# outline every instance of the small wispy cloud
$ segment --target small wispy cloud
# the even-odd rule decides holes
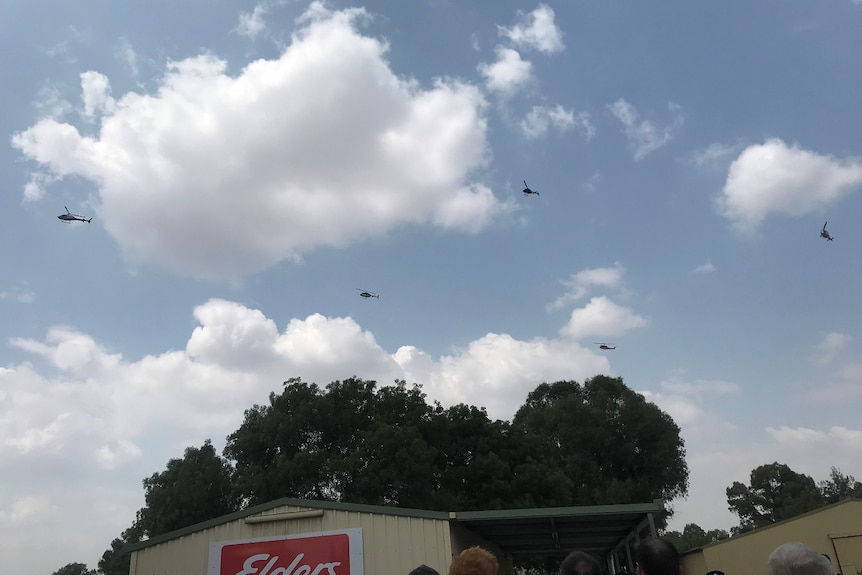
[[[715,266],[713,265],[711,261],[707,261],[707,262],[696,267],[692,271],[692,273],[699,274],[703,274],[714,273],[716,270]]]
[[[115,50],[115,57],[127,67],[132,76],[136,78],[139,76],[138,59],[136,52],[130,43],[127,38],[121,38],[118,46]]]
[[[579,127],[584,131],[587,141],[594,137],[596,130],[587,112],[576,113],[571,109],[566,109],[559,104],[554,107],[534,106],[520,124],[521,130],[528,139],[536,139],[545,135],[549,129],[553,128],[561,132],[567,131],[575,127]]]
[[[689,162],[697,167],[701,167],[713,165],[729,157],[737,154],[743,149],[744,145],[739,143],[730,145],[719,143],[713,143],[706,147],[697,150],[692,153],[690,157]]]
[[[571,303],[581,299],[587,295],[594,287],[615,288],[621,285],[625,270],[623,266],[617,262],[612,267],[594,268],[588,268],[570,276],[567,280],[560,282],[568,288],[567,292],[545,308],[550,312],[556,311],[565,307]]]
[[[41,116],[43,116],[55,119],[59,119],[73,111],[74,107],[63,95],[62,86],[55,83],[48,83],[39,90],[34,101],[34,106]]]
[[[599,172],[595,172],[581,185],[582,189],[588,192],[594,192],[598,190],[598,186],[601,180],[601,175]]]
[[[827,364],[834,360],[837,355],[846,348],[852,339],[851,335],[837,332],[830,332],[824,336],[822,340],[815,346],[815,352],[812,358],[815,362],[822,364]]]
[[[544,4],[539,4],[537,8],[528,14],[517,12],[521,22],[509,28],[498,26],[499,33],[507,38],[516,45],[532,48],[542,52],[549,53],[561,52],[565,47],[562,38],[562,33],[555,23],[555,14],[552,8]]]
[[[634,147],[634,159],[639,162],[650,153],[666,145],[673,137],[675,133],[682,125],[684,121],[680,106],[671,102],[668,105],[668,110],[672,117],[671,123],[661,128],[649,120],[641,120],[635,107],[624,99],[620,98],[608,107],[611,112],[624,126],[624,132],[630,142]]]
[[[237,33],[242,36],[252,39],[256,38],[259,34],[263,32],[266,26],[264,16],[268,11],[268,7],[264,4],[258,4],[251,12],[241,12],[239,18],[239,22],[236,28]]]
[[[29,304],[34,302],[36,298],[35,292],[30,288],[26,282],[22,282],[17,285],[7,290],[0,291],[0,300],[12,300],[20,303]]]

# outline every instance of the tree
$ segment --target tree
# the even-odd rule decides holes
[[[104,552],[98,564],[99,572],[102,575],[128,575],[130,568],[130,561],[131,557],[130,553],[126,551],[126,546],[142,541],[143,535],[138,519],[136,519],[130,527],[122,532],[120,536],[112,541],[109,549]],[[140,510],[137,515],[140,516]]]
[[[200,448],[187,447],[182,459],[171,459],[168,463],[166,469],[143,480],[146,506],[139,511],[136,526],[144,536],[152,537],[230,513],[240,508],[240,501],[232,480],[233,470],[229,463],[218,455],[208,438]]]
[[[706,545],[713,542],[728,538],[729,534],[725,530],[719,529],[714,529],[707,532],[696,524],[690,523],[685,525],[682,532],[672,531],[665,533],[664,537],[672,542],[681,553]]]
[[[788,465],[775,462],[771,464],[762,465],[752,470],[750,477],[750,487],[736,481],[726,489],[729,510],[739,515],[740,524],[731,530],[735,533],[740,533],[787,519],[817,508],[824,504],[824,498],[813,479],[809,476],[794,472]]]
[[[229,436],[224,455],[236,462],[236,484],[251,505],[287,496],[442,510],[494,509],[522,505],[565,505],[570,499],[571,487],[566,475],[542,459],[538,439],[504,421],[491,421],[484,409],[462,404],[444,410],[439,404],[428,405],[419,385],[408,387],[402,379],[391,386],[378,387],[376,382],[354,378],[332,382],[324,389],[296,378],[286,381],[282,394],[271,394],[267,406],[256,405],[245,413],[245,419],[239,429]]]
[[[648,502],[658,499],[668,502],[687,493],[689,472],[685,459],[685,449],[679,428],[669,415],[626,386],[621,378],[597,376],[581,385],[572,381],[562,381],[551,384],[543,383],[532,392],[515,416],[514,425],[537,438],[541,442],[545,457],[568,476],[572,486],[569,505],[632,503]]]
[[[97,575],[97,571],[88,569],[87,565],[82,563],[69,563],[56,571],[51,575]]]
[[[856,481],[854,477],[843,475],[836,467],[832,467],[829,479],[821,481],[818,485],[825,503],[834,503],[847,498],[858,498],[862,497],[862,483]]]

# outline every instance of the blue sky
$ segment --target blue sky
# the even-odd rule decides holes
[[[294,375],[323,384],[355,374],[387,384],[397,378],[422,384],[430,399],[483,405],[492,417],[509,419],[536,384],[603,373],[618,376],[671,414],[683,429],[692,476],[689,498],[674,502],[676,528],[693,521],[708,529],[735,525],[723,489],[758,465],[778,460],[821,481],[833,466],[862,479],[862,306],[862,229],[862,134],[855,128],[862,88],[862,4],[852,0],[768,0],[755,3],[493,2],[481,7],[446,0],[347,2],[90,2],[83,5],[12,0],[0,10],[0,61],[8,79],[2,85],[0,208],[3,214],[0,289],[0,514],[0,562],[21,573],[46,573],[72,561],[94,563],[144,503],[140,480],[210,436],[220,448],[244,410]],[[64,224],[56,218],[65,208],[94,220]],[[355,288],[378,292],[381,299],[362,300]],[[835,242],[817,237],[826,220]],[[596,341],[616,343],[616,351],[597,350]],[[524,179],[540,196],[521,195]]]

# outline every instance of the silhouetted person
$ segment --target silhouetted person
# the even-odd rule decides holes
[[[788,542],[775,549],[768,558],[768,575],[832,575],[832,568],[830,560],[803,543],[797,542]]]
[[[564,559],[560,567],[559,575],[603,575],[603,569],[597,560],[589,554],[579,551],[573,551]]]
[[[636,575],[683,575],[679,552],[671,542],[663,538],[655,537],[643,541],[637,549],[636,556],[637,565],[636,570]]]
[[[408,575],[439,575],[438,571],[426,565],[422,564],[411,571]]]

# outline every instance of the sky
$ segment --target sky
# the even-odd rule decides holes
[[[0,235],[0,564],[25,575],[49,573],[70,562],[95,563],[144,503],[141,480],[210,437],[219,451],[251,405],[261,404],[291,376],[324,385],[355,375],[387,386],[398,379],[422,385],[429,402],[479,404],[494,418],[509,420],[539,383],[614,375],[673,416],[685,440],[691,479],[687,498],[674,501],[671,527],[731,528],[738,520],[727,508],[725,489],[760,465],[777,461],[821,481],[833,466],[862,480],[862,252],[862,132],[858,128],[862,82],[862,3],[858,0],[728,0],[722,3],[589,1],[465,3],[452,0],[272,1],[132,0],[121,3],[6,0],[0,9],[1,86]],[[92,222],[61,222],[66,208]],[[834,242],[818,236],[826,221]],[[357,288],[381,296],[363,300]],[[538,195],[522,195],[525,181]]]

